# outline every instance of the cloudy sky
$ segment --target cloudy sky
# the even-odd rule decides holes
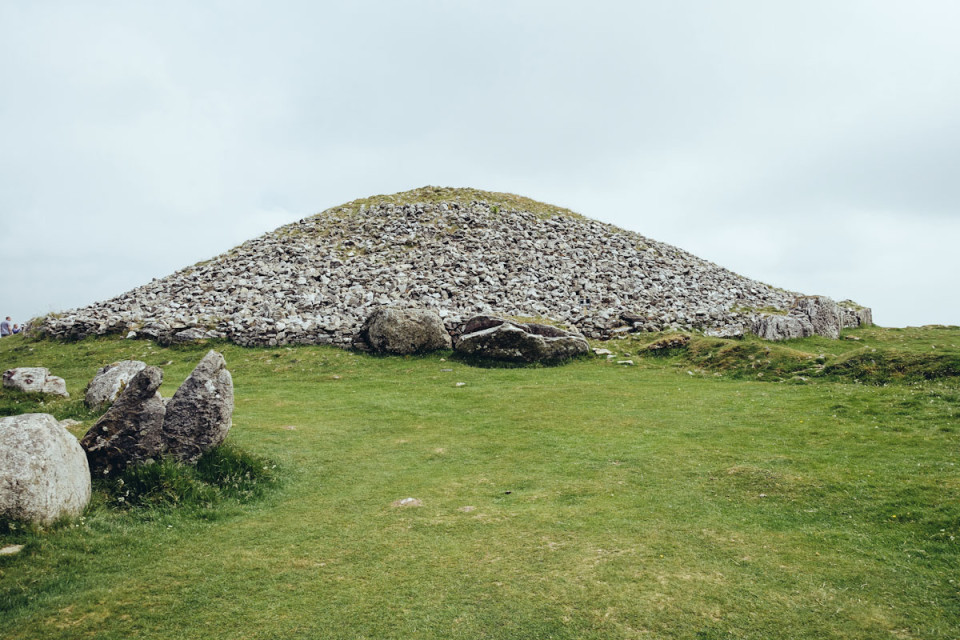
[[[352,199],[427,185],[464,186],[517,193],[562,206],[672,244],[743,274],[791,290],[853,299],[874,308],[875,321],[886,326],[960,323],[960,257],[960,4],[953,1],[596,1],[250,1],[62,2],[1,0],[0,22],[0,313],[21,320],[102,300],[211,256],[275,227]]]

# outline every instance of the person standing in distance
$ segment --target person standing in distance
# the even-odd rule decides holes
[[[0,337],[4,337],[8,336],[12,334],[11,319],[8,315],[4,321],[0,321]]]

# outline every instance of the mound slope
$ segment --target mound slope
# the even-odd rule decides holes
[[[42,329],[55,336],[75,337],[133,330],[149,336],[170,339],[177,334],[226,338],[240,344],[269,345],[291,343],[350,345],[370,311],[381,304],[435,308],[453,334],[472,315],[483,314],[546,318],[577,328],[588,337],[601,338],[626,332],[684,329],[750,330],[761,309],[785,314],[797,306],[798,295],[736,274],[675,247],[555,207],[513,195],[472,190],[428,187],[350,202],[269,232],[214,258],[149,283],[114,298],[43,320]]]

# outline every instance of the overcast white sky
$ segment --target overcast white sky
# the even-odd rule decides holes
[[[944,1],[559,1],[253,1],[61,2],[0,0],[0,313],[17,321],[102,300],[206,258],[285,223],[358,197],[431,185],[474,187],[523,194],[665,241],[748,276],[788,289],[854,300],[874,308],[875,321],[885,326],[960,324],[957,272],[960,229],[960,2]]]

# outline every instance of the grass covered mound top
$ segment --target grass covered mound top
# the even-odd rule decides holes
[[[167,338],[191,328],[189,335],[223,338],[242,345],[312,344],[349,345],[372,310],[381,305],[408,305],[436,309],[450,329],[477,314],[544,318],[580,329],[587,337],[608,337],[622,330],[657,331],[663,329],[717,328],[743,324],[756,310],[787,311],[796,295],[738,275],[667,244],[524,197],[476,190],[427,187],[407,192],[356,200],[282,227],[202,263],[187,268],[107,301],[46,318],[40,328],[50,335],[73,338],[134,330],[153,338]]]

